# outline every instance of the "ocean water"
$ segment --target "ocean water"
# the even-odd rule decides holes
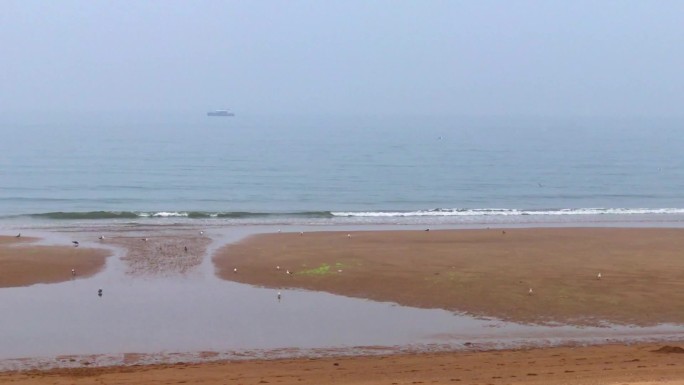
[[[133,225],[134,231],[165,225],[185,231],[184,225],[201,225],[213,241],[208,257],[220,246],[257,232],[270,232],[284,224],[310,231],[325,225],[363,229],[394,228],[393,224],[458,226],[603,224],[684,226],[684,146],[677,121],[610,119],[511,119],[489,118],[235,116],[231,118],[209,118],[203,112],[163,114],[106,114],[1,116],[0,121],[0,234],[30,227],[25,233],[45,237],[45,242],[68,244],[71,238],[58,230],[88,231],[99,226]],[[5,289],[0,294],[0,313],[7,314],[0,335],[0,368],[50,367],[58,362],[49,356],[60,354],[194,352],[205,350],[249,352],[290,347],[305,349],[351,348],[372,345],[456,348],[468,340],[494,347],[536,344],[583,343],[679,338],[681,325],[663,325],[650,329],[569,329],[500,324],[497,320],[479,320],[435,310],[413,309],[314,292],[283,290],[283,302],[277,302],[274,290],[223,281],[215,276],[211,258],[206,257],[200,269],[185,277],[129,277],[120,258],[109,259],[107,269],[94,277],[57,284]],[[83,246],[94,245],[96,233],[81,238]],[[21,357],[45,357],[44,361],[6,360]],[[169,357],[186,360],[189,356],[172,353]],[[98,288],[104,288],[104,297],[95,296]]]
[[[436,223],[452,224],[620,222],[678,223],[684,221],[684,144],[681,121],[656,119],[566,119],[425,117],[259,116],[208,117],[202,112],[161,114],[40,114],[5,116],[0,121],[0,222],[6,226],[87,223],[279,223],[311,224]]]

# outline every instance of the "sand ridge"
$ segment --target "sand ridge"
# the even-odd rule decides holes
[[[109,250],[81,247],[76,247],[72,245],[54,246],[34,245],[38,238],[9,236],[0,236],[0,288],[7,287],[27,286],[39,283],[57,283],[91,276],[104,269],[106,258],[112,254]],[[73,268],[76,274],[71,274]]]
[[[349,296],[397,303],[414,307],[439,308],[520,322],[594,324],[604,321],[626,324],[650,325],[660,323],[684,323],[684,229],[638,228],[538,228],[534,229],[485,229],[479,230],[322,232],[266,234],[253,236],[241,242],[223,247],[214,257],[220,278],[267,287],[318,290]]]

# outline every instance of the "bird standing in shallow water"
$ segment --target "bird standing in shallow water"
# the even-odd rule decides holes
[[[599,281],[602,277],[602,274],[599,272],[597,276],[597,278]]]

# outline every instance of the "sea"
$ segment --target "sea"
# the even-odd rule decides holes
[[[17,113],[0,117],[0,230],[34,227],[191,224],[208,225],[292,224],[297,225],[353,225],[395,224],[460,226],[647,225],[677,226],[684,222],[684,120],[649,118],[562,118],[429,116],[241,115],[238,110],[234,117],[208,117],[205,111],[159,113]]]

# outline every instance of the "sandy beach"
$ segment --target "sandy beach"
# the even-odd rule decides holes
[[[287,233],[257,235],[219,250],[214,259],[222,279],[275,288],[298,288],[324,291],[347,296],[394,302],[413,307],[438,308],[526,323],[549,323],[594,324],[605,321],[622,324],[651,325],[661,323],[684,323],[684,229],[637,228],[541,228],[537,229],[504,229],[425,231],[396,231]]]
[[[99,368],[58,369],[47,371],[10,372],[0,373],[0,383],[17,385],[70,384],[84,385],[109,384],[180,384],[189,383],[213,385],[224,384],[326,384],[373,385],[412,384],[551,384],[561,385],[588,384],[623,384],[638,385],[655,384],[684,385],[684,355],[678,346],[645,344],[632,346],[616,345],[494,351],[403,355],[317,358],[220,362],[210,362],[198,364],[184,363],[142,366],[137,365]]]
[[[590,228],[543,228],[539,229],[426,230],[284,233],[255,235],[220,249],[213,257],[217,275],[222,279],[277,289],[289,288],[314,290],[417,307],[442,309],[526,323],[558,323],[592,325],[605,321],[620,324],[653,325],[663,323],[684,323],[684,297],[681,293],[684,263],[679,252],[684,249],[684,229]],[[684,344],[675,339],[648,343],[548,347],[507,350],[488,350],[475,344],[464,344],[462,351],[383,355],[338,356],[147,365],[135,351],[126,355],[126,366],[92,367],[86,356],[78,359],[82,367],[0,373],[0,383],[25,384],[147,384],[151,383],[250,384],[278,383],[283,384],[416,384],[420,383],[513,384],[684,384]],[[209,237],[150,234],[149,239],[130,236],[109,237],[105,242],[128,250],[121,258],[127,268],[125,274],[132,277],[181,275],[197,269],[210,241]],[[0,262],[12,261],[14,283],[50,282],[40,274],[65,268],[60,259],[77,254],[84,273],[93,256],[104,259],[103,250],[88,250],[84,248],[31,246],[32,238],[1,237],[0,242]],[[202,355],[209,359],[216,355],[209,350]],[[6,277],[0,283],[10,286]]]
[[[65,246],[52,246],[34,245],[38,238],[7,236],[0,236],[0,288],[24,286],[40,283],[53,283],[89,277],[95,274],[104,268],[106,258],[111,254],[108,250],[81,247]]]

